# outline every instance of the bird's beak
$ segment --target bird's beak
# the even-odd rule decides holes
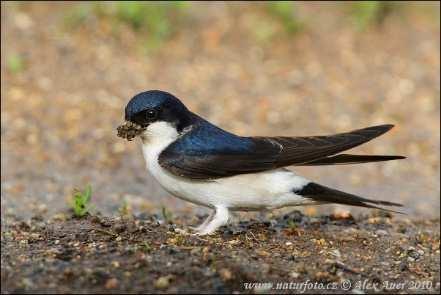
[[[146,128],[142,126],[135,123],[129,121],[125,121],[124,123],[117,127],[117,136],[126,139],[130,141],[134,138],[142,133]]]

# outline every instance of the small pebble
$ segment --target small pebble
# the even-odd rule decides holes
[[[296,279],[301,275],[297,272],[294,271],[290,273],[290,277]]]
[[[337,249],[333,249],[335,250],[331,250],[330,253],[332,255],[339,258],[341,257],[341,254],[339,250]]]
[[[108,279],[105,284],[105,288],[108,289],[115,289],[118,285],[118,280],[115,278],[110,278],[112,279]]]
[[[157,279],[154,285],[156,289],[165,289],[169,287],[170,283],[170,280],[174,277],[171,275],[167,275],[169,276],[163,276]]]
[[[232,273],[229,269],[225,268],[224,268],[219,271],[219,273],[220,277],[225,281],[231,280],[233,278],[233,274]]]
[[[116,224],[114,228],[115,232],[120,233],[126,230],[127,228],[128,227],[124,224]]]
[[[386,236],[390,234],[385,230],[380,229],[376,231],[375,230],[375,234],[379,236]]]
[[[112,261],[112,263],[111,263],[114,268],[118,268],[120,265],[118,261]]]

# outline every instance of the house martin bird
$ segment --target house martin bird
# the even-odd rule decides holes
[[[403,206],[400,204],[387,201],[369,199],[324,186],[298,175],[284,167],[291,166],[308,166],[354,164],[402,159],[406,157],[390,155],[357,155],[340,153],[369,141],[389,131],[394,125],[380,125],[327,136],[287,137],[255,137],[239,136],[219,128],[189,110],[178,98],[167,92],[156,90],[150,90],[136,95],[130,100],[125,109],[125,123],[118,127],[118,136],[130,140],[138,136],[142,139],[142,147],[147,169],[166,191],[179,198],[212,209],[211,215],[195,230],[200,235],[211,234],[229,221],[229,211],[267,210],[291,206],[332,203],[388,210],[378,206]]]

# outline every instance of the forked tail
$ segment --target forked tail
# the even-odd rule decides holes
[[[320,202],[341,204],[361,207],[372,208],[389,211],[396,213],[405,214],[404,212],[397,211],[380,207],[375,205],[388,206],[393,206],[402,207],[402,204],[386,201],[369,199],[334,189],[312,182],[310,182],[299,190],[295,190],[294,193],[313,200]]]

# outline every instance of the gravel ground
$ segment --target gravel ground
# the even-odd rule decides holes
[[[393,281],[407,284],[401,290],[413,293],[409,281],[431,281],[431,292],[439,293],[440,127],[440,39],[439,4],[430,4],[389,16],[381,26],[359,32],[336,5],[298,3],[297,12],[306,27],[295,35],[282,34],[263,42],[256,34],[259,24],[274,25],[273,20],[256,5],[219,3],[193,6],[189,13],[189,21],[156,51],[145,52],[143,34],[123,25],[116,30],[109,20],[91,16],[81,24],[71,27],[65,25],[66,15],[73,7],[66,4],[18,4],[2,2],[1,35],[1,160],[2,292],[73,292],[83,290],[102,292],[161,290],[169,292],[194,290],[256,292],[260,290],[245,290],[244,282],[317,281],[341,283],[345,280],[376,282]],[[369,197],[404,203],[408,216],[381,217],[377,223],[373,211],[337,206],[306,207],[287,225],[282,216],[292,209],[280,210],[256,223],[254,215],[244,214],[246,223],[231,226],[211,238],[199,238],[182,234],[175,227],[185,228],[200,221],[194,215],[206,212],[172,197],[162,190],[146,172],[138,140],[128,142],[116,137],[116,127],[122,122],[124,106],[133,95],[148,89],[162,89],[178,95],[190,109],[226,129],[243,135],[318,135],[345,131],[382,123],[396,124],[390,133],[356,149],[358,153],[406,155],[408,159],[394,162],[334,167],[299,167],[297,172],[322,184]],[[66,208],[74,188],[82,188],[92,184],[94,213],[102,212],[98,217],[72,219]],[[173,225],[166,225],[156,217],[163,207],[174,214]],[[8,67],[12,56],[20,56],[23,66],[19,72]],[[135,214],[135,218],[114,217],[124,211]],[[353,220],[333,220],[330,216],[355,216]]]
[[[153,292],[182,293],[193,292],[230,293],[282,292],[331,293],[351,292],[356,293],[440,293],[439,220],[427,220],[423,222],[397,221],[385,214],[360,217],[356,219],[349,215],[339,215],[308,217],[296,210],[288,214],[263,222],[248,220],[225,227],[217,235],[200,237],[188,234],[182,230],[182,220],[177,219],[170,223],[156,216],[144,214],[137,217],[129,216],[114,218],[91,216],[78,220],[59,215],[55,220],[43,221],[38,215],[28,222],[13,220],[9,230],[2,233],[2,248],[7,254],[2,255],[2,291],[6,293],[74,293],[119,292],[140,293]],[[195,217],[190,222],[201,222]]]

